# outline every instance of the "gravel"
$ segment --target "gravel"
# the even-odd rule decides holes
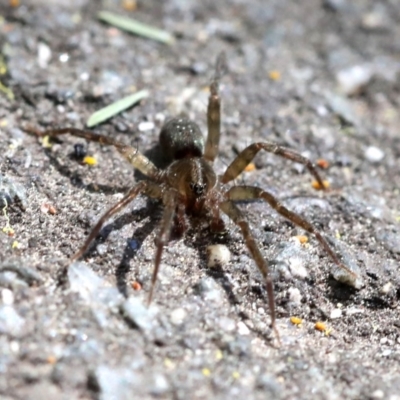
[[[2,91],[0,97],[0,397],[6,399],[210,399],[399,399],[400,383],[399,299],[399,154],[400,98],[398,80],[400,65],[395,55],[400,46],[397,2],[352,2],[341,0],[218,2],[138,2],[134,12],[123,9],[122,2],[81,0],[49,2],[34,0],[16,7],[1,2],[0,47],[8,71],[0,76],[1,84],[13,91],[14,99]],[[150,97],[98,127],[96,131],[133,145],[159,164],[157,141],[162,122],[178,114],[192,118],[206,131],[207,88],[219,52],[226,52],[228,69],[220,84],[223,109],[220,151],[214,166],[219,176],[243,148],[256,141],[273,141],[330,164],[321,174],[331,183],[329,192],[315,191],[307,169],[272,154],[259,153],[254,161],[255,169],[240,175],[235,183],[263,187],[278,197],[284,205],[313,223],[330,242],[343,262],[356,273],[357,278],[337,269],[312,234],[304,245],[294,238],[305,234],[262,202],[240,203],[273,278],[281,348],[276,348],[263,278],[249,254],[239,228],[226,220],[226,234],[211,233],[204,218],[182,238],[173,237],[165,248],[152,304],[147,306],[162,207],[140,196],[106,224],[81,261],[71,264],[67,261],[81,246],[98,218],[142,177],[112,148],[89,142],[84,148],[99,161],[96,166],[83,165],[74,156],[74,144],[85,142],[66,135],[46,149],[37,138],[22,131],[27,124],[41,129],[71,126],[83,129],[91,113],[137,90],[149,89]],[[97,15],[103,8],[169,31],[177,37],[174,45],[169,46],[120,31],[98,21]],[[231,261],[208,268],[208,246],[226,246]],[[315,322],[324,322],[329,331],[316,331]],[[290,323],[292,315],[303,319],[300,326]],[[55,213],[41,211],[42,204],[54,207]]]

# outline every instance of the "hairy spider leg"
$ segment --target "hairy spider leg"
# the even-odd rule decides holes
[[[269,310],[270,308],[271,325],[278,340],[280,345],[280,338],[278,330],[276,326],[276,322],[275,305],[273,283],[271,278],[268,273],[268,265],[263,256],[252,234],[248,223],[239,208],[231,201],[227,200],[219,204],[221,209],[240,229],[245,240],[246,245],[258,268],[264,277],[268,298]]]
[[[260,150],[264,150],[295,162],[303,164],[315,178],[321,188],[326,189],[326,188],[321,177],[313,163],[309,159],[290,149],[283,147],[271,142],[259,142],[250,145],[238,154],[234,161],[229,165],[221,179],[221,182],[225,184],[236,178],[246,167],[253,159]]]
[[[226,68],[226,58],[225,53],[221,53],[217,59],[215,73],[210,86],[210,93],[207,112],[207,118],[208,132],[204,154],[204,158],[209,161],[213,162],[217,156],[219,147],[221,124],[221,103],[219,95],[219,82]]]
[[[145,175],[156,181],[160,181],[162,173],[150,160],[136,149],[116,140],[90,131],[73,128],[65,128],[45,131],[41,132],[33,128],[29,127],[24,129],[40,137],[49,136],[56,136],[65,134],[69,134],[73,136],[80,137],[90,141],[97,142],[104,145],[110,145],[115,147],[119,153],[123,155],[133,167],[137,169]]]
[[[251,186],[234,186],[225,195],[232,201],[237,201],[261,199],[265,201],[276,211],[290,221],[308,232],[314,235],[335,264],[353,276],[357,275],[341,262],[335,253],[319,231],[308,221],[297,214],[289,210],[281,204],[277,198],[270,193],[263,190],[257,187]]]
[[[156,243],[156,252],[155,257],[154,268],[152,277],[151,286],[148,299],[148,306],[151,303],[161,260],[162,253],[165,245],[169,240],[175,212],[177,201],[177,192],[173,189],[165,190],[162,196],[163,203],[164,207],[160,230],[157,236]]]
[[[104,223],[115,214],[123,209],[141,193],[142,193],[150,197],[157,198],[161,198],[161,190],[158,185],[151,182],[145,181],[141,181],[135,186],[118,202],[114,205],[103,215],[92,229],[83,246],[71,257],[71,263],[81,258],[88,249],[91,243],[96,237],[99,233]]]

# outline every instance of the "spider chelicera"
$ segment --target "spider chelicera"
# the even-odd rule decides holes
[[[299,215],[285,208],[274,195],[258,187],[245,185],[225,186],[239,176],[261,149],[304,165],[314,177],[321,188],[326,188],[320,175],[311,161],[294,151],[271,142],[259,142],[251,144],[238,155],[228,167],[222,176],[217,176],[212,166],[218,152],[221,122],[221,103],[219,93],[219,82],[225,67],[224,55],[220,55],[217,60],[214,77],[211,82],[207,114],[208,135],[205,142],[199,127],[196,123],[186,118],[174,118],[165,123],[160,134],[160,146],[171,162],[165,170],[159,169],[137,149],[108,137],[89,131],[71,128],[58,129],[41,132],[31,128],[27,130],[39,136],[53,136],[68,134],[115,147],[131,165],[145,175],[148,179],[137,183],[128,193],[102,216],[93,228],[82,247],[71,257],[71,263],[82,257],[98,234],[106,221],[124,208],[140,194],[161,200],[164,207],[160,228],[156,241],[154,268],[149,295],[149,303],[151,302],[164,246],[168,243],[173,226],[183,234],[188,226],[188,217],[193,216],[209,217],[211,229],[218,232],[224,230],[224,224],[220,216],[222,210],[240,229],[248,249],[265,280],[271,319],[271,325],[278,339],[279,335],[276,325],[275,304],[272,280],[268,272],[268,266],[251,232],[249,225],[242,212],[235,203],[239,201],[264,200],[277,212],[296,225],[315,236],[335,264],[352,275],[356,275],[344,265],[318,230],[309,222]]]

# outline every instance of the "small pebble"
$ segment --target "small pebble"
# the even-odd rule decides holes
[[[366,13],[362,16],[361,23],[362,28],[368,31],[384,31],[391,28],[389,28],[391,22],[383,9],[376,8],[376,9],[370,12]]]
[[[143,122],[139,123],[138,128],[139,131],[143,132],[148,131],[154,129],[155,125],[154,122],[149,121],[147,122]]]
[[[152,384],[150,387],[149,391],[152,395],[156,396],[160,396],[166,393],[170,388],[169,384],[166,378],[163,374],[157,373],[153,376],[152,380]]]
[[[100,244],[96,246],[96,250],[99,255],[102,256],[106,254],[108,250],[108,245],[106,244]]]
[[[25,321],[16,311],[13,306],[7,305],[2,305],[0,308],[0,333],[7,334],[13,336],[17,336],[22,333],[23,333],[24,329]]]
[[[294,287],[290,287],[288,290],[289,298],[290,302],[294,303],[295,304],[301,304],[302,297],[299,289]]]
[[[371,398],[375,400],[376,398],[376,400],[381,399],[383,399],[385,395],[383,391],[378,389],[371,393]]]
[[[341,241],[330,236],[329,241],[335,245],[336,249],[342,256],[342,261],[347,270],[338,266],[334,264],[332,274],[335,280],[350,286],[358,290],[362,288],[364,284],[362,278],[360,269],[354,256],[350,254]]]
[[[336,319],[341,317],[342,315],[342,310],[337,308],[335,309],[333,309],[330,314],[330,318],[332,319]]]
[[[216,283],[214,279],[207,277],[202,279],[201,279],[198,285],[196,285],[197,290],[201,296],[204,300],[218,306],[218,305],[222,304],[224,298],[222,292],[221,287]]]
[[[118,400],[128,400],[136,397],[135,394],[138,388],[141,384],[143,380],[142,377],[135,372],[128,368],[117,368],[105,365],[99,365],[94,372],[92,379],[99,392],[99,399],[109,400],[113,399]]]
[[[364,87],[369,83],[373,75],[373,71],[370,65],[356,65],[349,68],[342,70],[337,73],[336,78],[342,92],[348,96],[355,95]]]
[[[389,293],[393,290],[394,287],[392,283],[390,282],[387,283],[381,287],[380,292],[381,294],[385,295]]]
[[[4,305],[12,305],[14,302],[14,296],[13,292],[9,289],[5,289],[7,288],[3,289],[2,288],[1,295],[2,301]]]
[[[238,328],[237,330],[240,335],[248,335],[250,334],[250,330],[249,329],[244,322],[240,321],[239,323],[238,321],[237,328]]]
[[[208,267],[223,266],[227,264],[230,260],[230,252],[228,248],[224,245],[218,245],[212,245],[207,247],[208,259]]]
[[[155,323],[155,318],[158,310],[154,306],[148,307],[145,306],[140,299],[133,297],[129,297],[122,305],[122,310],[124,314],[135,326],[144,331],[150,331],[154,327]]]
[[[186,311],[182,308],[180,308],[173,310],[171,313],[171,323],[175,325],[181,325],[186,317],[187,315]]]
[[[49,62],[51,58],[52,54],[50,47],[46,44],[42,42],[38,42],[37,55],[37,60],[40,67],[41,68],[47,68]]]
[[[360,126],[361,122],[358,116],[355,108],[350,100],[343,96],[329,92],[325,92],[325,97],[327,101],[327,104],[332,111],[348,124],[355,126]]]
[[[374,146],[369,146],[365,151],[364,155],[367,160],[372,163],[378,163],[383,160],[383,159],[385,155],[383,151],[379,148]]]
[[[70,58],[68,53],[63,53],[59,55],[59,60],[61,63],[65,63],[68,62],[69,58]]]
[[[81,296],[83,298],[87,300],[91,300],[93,294],[96,293],[103,282],[102,278],[100,277],[91,269],[82,262],[74,262],[69,266],[68,271],[68,277],[70,288],[72,292],[78,292]]]
[[[391,355],[392,354],[392,350],[388,349],[386,349],[382,351],[381,356],[383,357],[387,357]]]
[[[305,261],[303,258],[297,257],[293,257],[289,259],[289,265],[290,271],[293,276],[301,279],[305,279],[308,275],[308,271],[305,267]]]
[[[290,279],[290,277],[294,277],[302,279],[306,278],[308,276],[308,272],[306,268],[309,258],[308,251],[304,247],[298,240],[290,240],[290,241],[281,243],[279,247],[279,251],[276,256],[272,261],[276,266],[279,271],[286,279]]]
[[[399,254],[400,254],[400,230],[398,229],[382,228],[378,228],[375,233],[375,237],[378,241],[380,243],[388,250],[394,253]]]

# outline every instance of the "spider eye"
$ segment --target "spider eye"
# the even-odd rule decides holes
[[[197,195],[199,195],[203,194],[204,190],[204,186],[203,184],[195,183],[191,183],[190,186],[191,190]]]

